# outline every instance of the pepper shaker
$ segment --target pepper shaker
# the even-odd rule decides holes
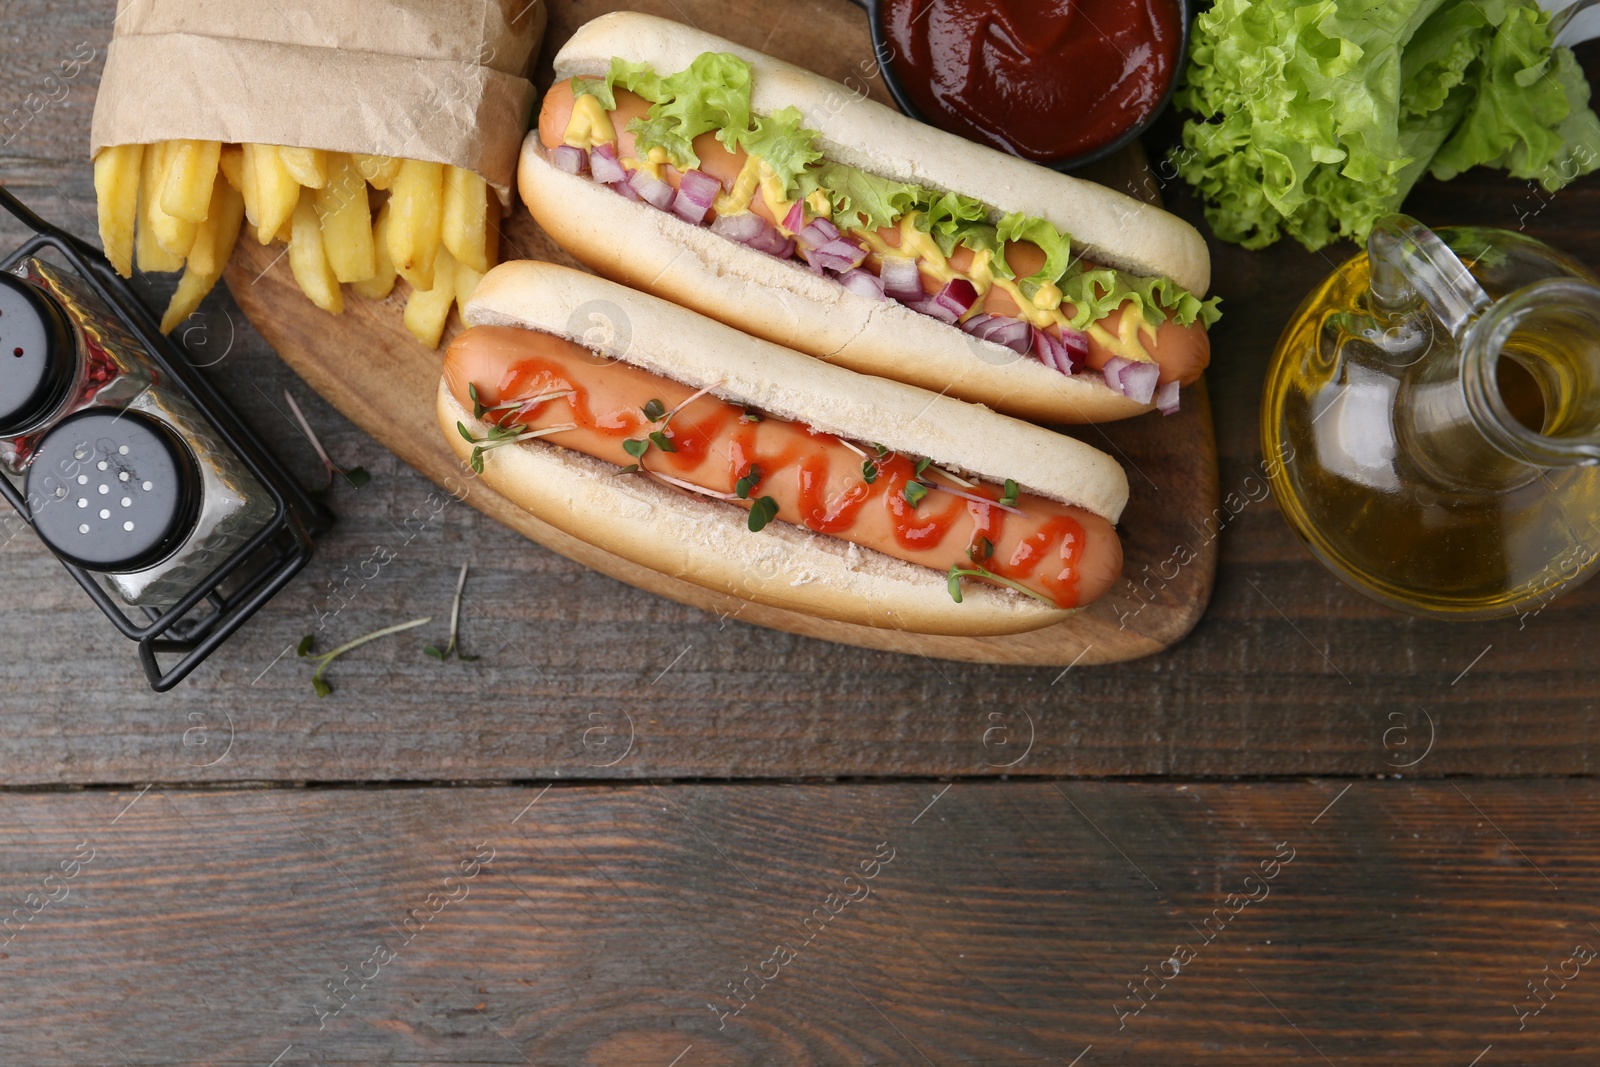
[[[130,290],[86,243],[46,225],[1,188],[0,203],[37,234],[0,267],[0,495],[4,495],[123,634],[139,643],[140,660],[154,689],[173,687],[304,566],[312,552],[312,537],[332,524],[329,515],[296,485],[159,330]],[[180,653],[178,665],[163,669],[156,653]]]

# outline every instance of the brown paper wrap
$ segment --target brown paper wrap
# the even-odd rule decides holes
[[[91,153],[105,146],[185,138],[257,143],[376,154],[452,164],[483,176],[509,208],[520,144],[532,113],[535,91],[527,76],[548,18],[541,0],[192,0],[121,0],[93,117]]]

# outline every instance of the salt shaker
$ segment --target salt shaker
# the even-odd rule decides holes
[[[1,189],[0,204],[35,230],[36,236],[0,267],[0,490],[123,634],[139,642],[140,659],[153,686],[162,691],[176,684],[309,561],[313,537],[332,521],[289,477],[155,326],[148,313],[92,247],[43,223]],[[156,660],[157,652],[184,656],[168,670]]]

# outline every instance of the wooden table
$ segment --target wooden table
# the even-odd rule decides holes
[[[177,692],[146,692],[132,657],[17,521],[0,524],[0,639],[12,649],[0,669],[0,1064],[1038,1064],[1594,1064],[1600,980],[1587,958],[1599,941],[1600,583],[1523,620],[1445,627],[1372,606],[1314,564],[1258,489],[1257,398],[1273,339],[1298,298],[1349,250],[1247,252],[1216,245],[1216,287],[1229,302],[1210,377],[1226,498],[1216,596],[1197,632],[1167,655],[1118,667],[1059,671],[989,668],[847,649],[745,626],[640,594],[540,550],[441,495],[334,413],[284,369],[219,291],[186,335],[197,362],[308,482],[321,468],[285,413],[288,387],[337,460],[372,471],[371,486],[334,492],[340,523],[306,573]],[[0,178],[51,219],[93,235],[87,128],[113,7],[108,0],[20,1],[9,6],[0,81]],[[1600,181],[1584,180],[1543,206],[1524,184],[1475,174],[1419,189],[1408,207],[1426,221],[1514,225],[1600,264]],[[434,626],[337,662],[332,698],[317,700],[293,644],[314,631],[325,647],[392,622],[432,614]],[[473,563],[462,632],[476,664],[435,664],[421,646],[440,637],[461,562]],[[838,17],[845,0],[796,0],[781,19]],[[96,60],[65,85],[48,75],[62,59],[92,49]],[[1196,219],[1194,202],[1168,187],[1175,210]]]

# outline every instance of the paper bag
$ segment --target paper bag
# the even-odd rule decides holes
[[[111,145],[189,138],[358,152],[446,163],[481,174],[509,208],[519,150],[536,96],[528,75],[548,18],[541,0],[145,0],[121,0],[93,117],[90,152]]]

